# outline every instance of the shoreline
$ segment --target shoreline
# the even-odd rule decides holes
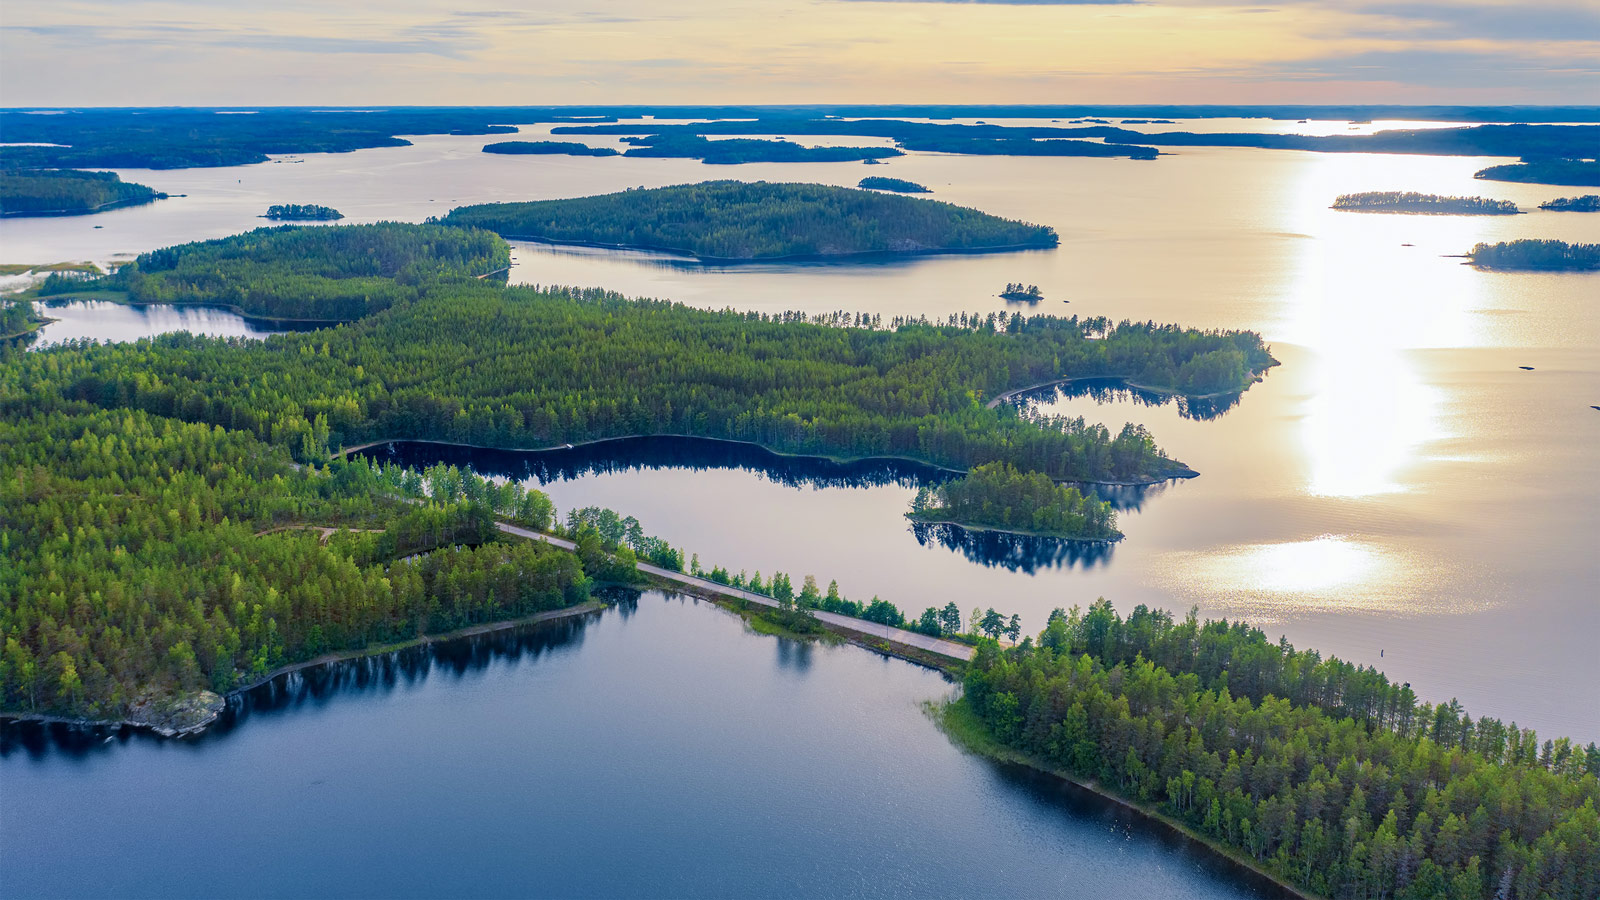
[[[1249,383],[1237,391],[1220,391],[1201,394],[1189,394],[1173,389],[1140,384],[1118,375],[1085,375],[1047,381],[1001,393],[986,403],[986,408],[994,409],[1004,402],[1021,394],[1051,386],[1058,386],[1079,381],[1102,379],[1116,380],[1126,389],[1136,389],[1169,397],[1196,400],[1214,399],[1243,393],[1255,384],[1264,380],[1264,375],[1258,374],[1252,377]],[[1273,366],[1280,364],[1274,361]]]
[[[685,249],[647,245],[623,244],[496,233],[504,240],[527,242],[559,247],[580,247],[603,250],[644,252],[678,257],[682,261],[713,265],[740,265],[789,262],[820,262],[909,258],[946,255],[975,255],[1033,250],[1053,250],[1059,248],[1059,241],[1051,244],[1014,244],[972,248],[855,251],[830,254],[797,254],[757,257],[730,257],[704,256]]]
[[[544,453],[582,448],[612,442],[658,438],[679,438],[739,445],[753,447],[778,457],[819,460],[842,464],[873,462],[895,462],[906,463],[956,475],[964,475],[970,472],[911,457],[888,455],[866,456],[835,456],[824,454],[779,451],[753,441],[677,433],[649,433],[597,438],[579,442],[532,448],[506,448],[452,441],[414,438],[393,438],[376,440],[341,448],[333,456],[345,456],[393,444],[405,443],[426,444],[469,449],[516,453]],[[1058,483],[1115,486],[1149,486],[1180,478],[1198,477],[1201,473],[1180,464],[1173,463],[1180,468],[1157,478],[1138,480],[1057,479]]]
[[[151,204],[160,200],[171,199],[169,194],[158,192],[154,197],[113,201],[84,209],[0,212],[0,218],[59,217],[82,215],[90,215],[119,208]]]
[[[1082,543],[1101,543],[1112,544],[1125,539],[1126,535],[1118,531],[1114,537],[1076,537],[1044,532],[1028,531],[995,526],[973,525],[949,519],[936,519],[920,518],[911,513],[904,513],[905,517],[916,524],[933,525],[948,525],[972,532],[1005,534],[1023,537],[1041,538]]]
[[[529,616],[479,624],[439,634],[426,634],[409,640],[359,649],[327,653],[308,660],[281,666],[257,678],[234,687],[221,696],[224,701],[259,687],[278,677],[318,666],[383,654],[444,641],[454,640],[532,624],[580,615],[605,609],[606,603],[592,599],[573,606],[539,612]],[[0,710],[0,721],[17,722],[58,723],[90,728],[128,728],[151,732],[165,738],[182,738],[200,735],[209,730],[221,713],[220,709],[202,722],[167,733],[150,722],[131,719],[102,719]]]
[[[1305,892],[1262,868],[1253,861],[1157,810],[1103,787],[1097,781],[1082,778],[1054,768],[1031,755],[999,743],[990,735],[962,697],[939,704],[935,701],[925,701],[924,708],[941,732],[962,751],[1005,764],[1016,765],[1056,779],[1109,801],[1132,813],[1148,824],[1157,825],[1198,845],[1217,857],[1261,880],[1296,900],[1320,900],[1319,896]],[[953,724],[952,717],[960,717]]]
[[[275,323],[290,323],[330,327],[353,323],[360,319],[332,319],[298,318],[268,316],[247,312],[236,305],[194,301],[140,301],[112,299],[104,296],[90,296],[71,293],[46,295],[35,295],[31,299],[45,306],[75,302],[105,302],[127,307],[140,308],[156,306],[168,306],[176,308],[187,308],[210,309],[230,312],[250,322]]]

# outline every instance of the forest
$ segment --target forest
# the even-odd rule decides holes
[[[913,253],[1055,247],[1059,239],[1052,228],[1005,219],[943,202],[816,184],[715,181],[570,199],[477,205],[455,208],[442,220],[445,224],[485,228],[507,237],[677,252],[715,261],[836,256],[869,253]]]
[[[973,155],[1128,158],[1139,160],[1155,160],[1160,154],[1154,147],[1140,146],[1129,143],[1116,143],[1066,139],[994,138],[973,138],[945,137],[941,138],[909,138],[901,141],[899,145],[908,150]]]
[[[1600,187],[1600,160],[1575,159],[1548,159],[1526,160],[1520,163],[1491,166],[1475,173],[1476,179],[1567,186]],[[1592,155],[1594,144],[1592,140],[1587,153]]]
[[[501,240],[487,232],[439,226],[381,223],[331,228],[266,227],[230,237],[175,246],[143,254],[111,275],[92,279],[52,274],[38,289],[42,296],[69,295],[84,291],[122,293],[128,303],[162,303],[228,306],[250,315],[268,318],[351,321],[395,304],[396,300],[417,298],[425,283],[445,277],[479,275],[509,266],[509,250]]]
[[[862,189],[886,191],[900,193],[931,193],[930,189],[925,186],[913,181],[889,177],[873,176],[861,179],[857,186]]]
[[[10,217],[87,214],[118,207],[143,204],[167,198],[166,194],[137,183],[123,182],[116,173],[66,170],[8,171],[0,170],[0,216]]]
[[[1080,540],[1114,540],[1123,536],[1116,528],[1116,515],[1108,502],[1084,496],[1076,487],[1061,485],[1039,472],[1021,472],[1008,463],[998,462],[975,466],[967,475],[931,487],[922,486],[912,501],[907,517],[919,522],[944,522],[974,528]]]
[[[1571,244],[1557,240],[1518,239],[1509,242],[1479,243],[1468,254],[1472,265],[1485,268],[1515,270],[1553,270],[1586,271],[1600,269],[1600,244],[1577,243]]]
[[[904,155],[899,150],[885,147],[806,147],[790,141],[734,138],[713,141],[696,135],[679,134],[621,138],[623,142],[634,146],[624,152],[624,156],[698,159],[707,164],[735,164],[759,162],[849,162],[880,159]]]
[[[285,220],[296,221],[300,220],[317,221],[337,220],[345,217],[337,210],[326,206],[310,204],[277,204],[270,206],[264,218],[275,220]]]
[[[1392,212],[1416,214],[1470,215],[1513,215],[1521,212],[1514,202],[1476,197],[1446,196],[1408,192],[1363,192],[1338,196],[1330,208],[1337,210],[1363,212]]]
[[[482,149],[483,153],[514,155],[559,155],[604,157],[620,155],[616,149],[608,147],[590,147],[582,143],[567,141],[505,141],[485,145]]]
[[[1600,212],[1600,195],[1591,194],[1567,198],[1559,198],[1541,203],[1539,208],[1544,210],[1557,211]]]
[[[1395,685],[1377,671],[1297,649],[1238,622],[1183,620],[1139,605],[1125,620],[1103,599],[1087,609],[1055,610],[1042,634],[1009,649],[982,644],[965,678],[964,697],[945,717],[958,735],[969,716],[980,736],[1025,755],[1033,764],[1084,780],[1168,817],[1313,896],[1375,900],[1476,900],[1480,898],[1588,900],[1600,892],[1600,748],[1575,746],[1565,738],[1540,742],[1534,731],[1486,717],[1474,719],[1457,703],[1420,704],[1408,685]]]
[[[27,298],[9,298],[0,302],[0,338],[14,337],[32,330],[39,320],[33,304]]]
[[[0,708],[114,718],[144,701],[205,689],[223,692],[287,663],[567,606],[586,599],[590,582],[577,556],[536,542],[500,543],[492,524],[495,515],[548,525],[549,502],[446,472],[383,472],[363,461],[297,468],[287,452],[240,431],[178,421],[132,410],[89,410],[79,403],[72,410],[32,413],[10,410],[0,421],[0,553]],[[300,524],[350,527],[327,539]]]

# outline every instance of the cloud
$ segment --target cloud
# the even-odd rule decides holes
[[[1266,80],[1402,83],[1413,86],[1459,89],[1505,90],[1517,88],[1591,90],[1600,73],[1600,62],[1587,55],[1536,57],[1515,53],[1421,48],[1394,50],[1377,50],[1309,59],[1257,69],[1249,75],[1255,79]]]
[[[1450,3],[1442,4],[1403,3],[1368,7],[1364,10],[1374,15],[1404,20],[1415,24],[1419,30],[1406,33],[1407,38],[1442,39],[1486,38],[1500,41],[1517,40],[1546,41],[1600,41],[1600,7],[1570,7],[1530,5],[1492,6]],[[1375,29],[1367,33],[1375,35],[1393,34],[1392,30]]]
[[[1107,5],[1132,5],[1146,2],[1146,0],[841,0],[841,2],[862,3],[934,3],[948,5],[987,5],[1010,6],[1084,6]]]

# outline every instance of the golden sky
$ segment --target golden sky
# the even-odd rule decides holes
[[[1397,2],[1299,0],[1253,4],[1195,0],[1132,2],[821,0],[547,0],[537,3],[467,0],[5,0],[0,10],[0,106],[689,103],[1600,103],[1600,4],[1588,0]]]

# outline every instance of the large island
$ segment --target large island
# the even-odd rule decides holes
[[[1051,248],[1059,242],[1053,228],[1021,222],[942,202],[818,184],[716,181],[571,199],[475,205],[454,209],[442,220],[446,224],[488,229],[508,238],[677,253],[714,261],[843,257],[867,254],[907,254]]]
[[[1481,268],[1512,270],[1580,271],[1600,270],[1600,244],[1568,243],[1557,240],[1521,239],[1493,244],[1479,243],[1467,254],[1473,265]]]
[[[1409,192],[1366,192],[1341,195],[1333,202],[1331,209],[1358,212],[1380,212],[1429,215],[1514,215],[1521,212],[1513,202],[1476,197],[1446,196]]]
[[[1075,487],[1060,485],[1041,473],[1020,471],[1007,463],[992,463],[974,467],[966,476],[931,487],[920,488],[906,516],[916,522],[953,524],[972,529],[1079,540],[1119,540],[1123,534],[1116,529],[1116,516],[1109,503],[1085,496]]]

